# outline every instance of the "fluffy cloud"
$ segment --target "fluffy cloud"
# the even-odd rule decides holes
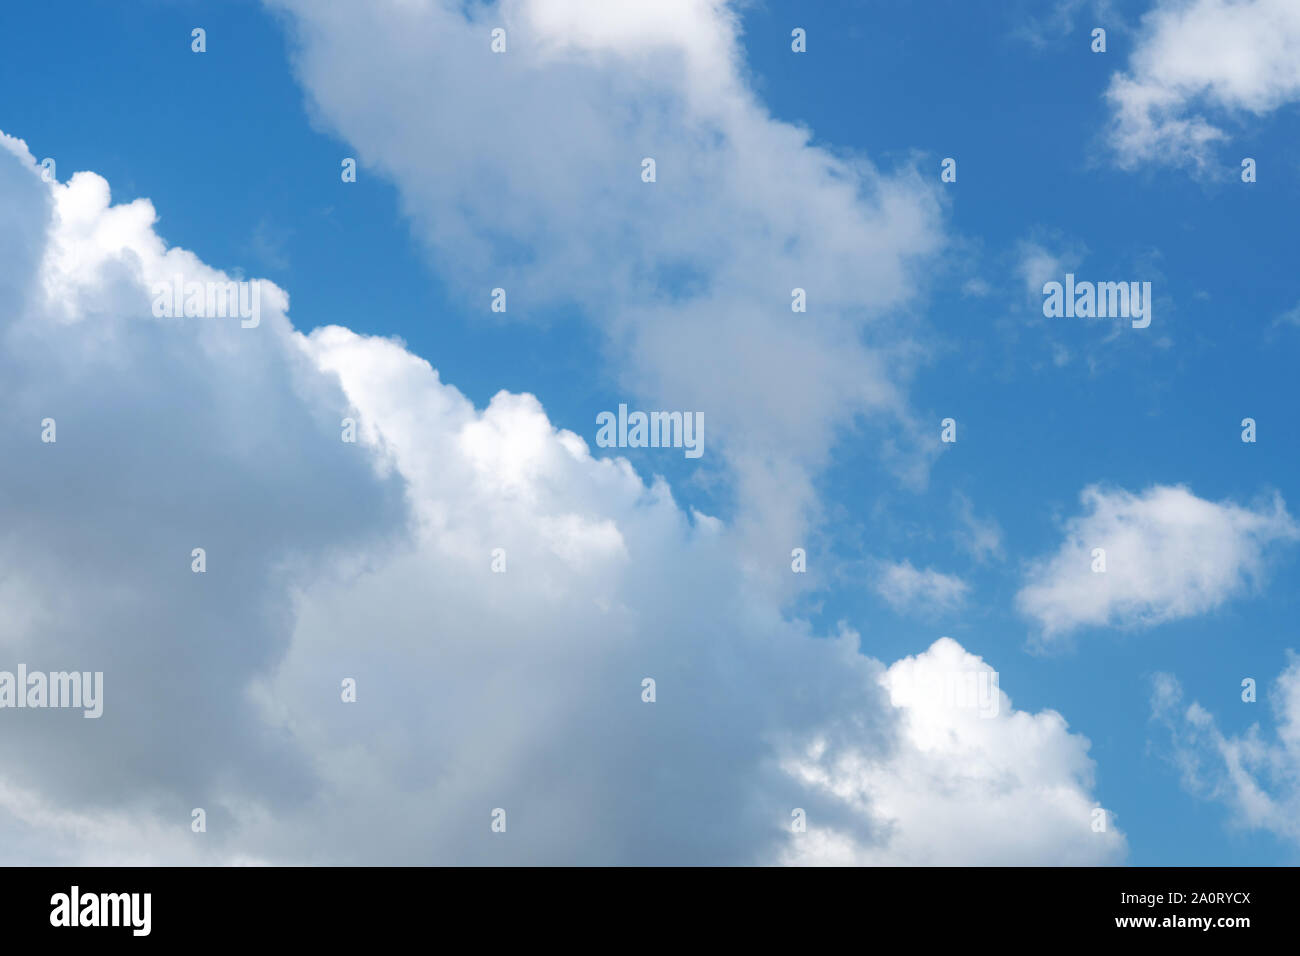
[[[267,735],[238,696],[249,679],[280,657],[288,640],[289,592],[332,558],[400,532],[405,519],[400,482],[376,477],[369,463],[340,453],[337,422],[348,412],[343,393],[309,363],[284,316],[288,298],[268,282],[263,288],[261,327],[243,330],[238,319],[153,319],[150,286],[179,273],[196,282],[225,279],[184,249],[166,249],[152,229],[154,214],[147,200],[111,207],[107,182],[82,172],[65,185],[43,184],[23,143],[0,137],[0,201],[8,211],[0,269],[0,422],[5,466],[0,472],[0,587],[9,611],[0,626],[4,659],[40,670],[103,670],[107,682],[104,718],[90,722],[69,711],[4,711],[0,766],[24,769],[14,788],[41,791],[50,802],[85,799],[87,778],[95,780],[95,798],[107,810],[151,809],[161,793],[202,793],[223,778],[235,800],[240,779],[257,777],[275,783],[262,797],[291,800],[307,768],[284,741]],[[208,574],[190,572],[193,548],[208,552]],[[54,420],[56,442],[41,442],[45,419]],[[190,805],[167,808],[188,818]]]
[[[1054,710],[1031,714],[1013,709],[992,668],[945,637],[920,655],[899,660],[880,676],[903,725],[896,749],[879,756],[833,748],[820,738],[787,762],[791,772],[813,789],[880,821],[887,836],[873,846],[810,818],[808,833],[786,850],[785,862],[857,865],[1022,865],[1030,861],[1063,865],[1103,865],[1121,862],[1127,847],[1110,814],[1090,797],[1093,771],[1086,739],[1070,733],[1065,720]]]
[[[1085,513],[1066,522],[1065,539],[1057,553],[1032,562],[1016,601],[1020,610],[1037,621],[1048,639],[1088,626],[1149,626],[1206,612],[1262,582],[1270,544],[1295,540],[1300,532],[1279,496],[1255,508],[1200,499],[1183,486],[1154,486],[1140,495],[1093,485],[1080,494]],[[1105,573],[1093,570],[1095,548],[1104,550]]]
[[[507,288],[511,316],[554,305],[574,307],[600,329],[621,388],[654,407],[702,410],[731,478],[754,553],[787,553],[819,515],[811,483],[841,429],[863,415],[887,429],[891,465],[910,480],[921,481],[938,439],[914,420],[904,396],[908,372],[920,354],[917,317],[898,322],[916,298],[923,266],[942,243],[938,186],[909,167],[884,173],[863,156],[846,157],[812,145],[810,131],[773,119],[747,85],[734,13],[720,0],[564,0],[505,0],[497,4],[377,2],[366,9],[366,30],[357,30],[354,8],[305,0],[273,0],[296,36],[295,68],[319,120],[350,143],[366,168],[396,183],[407,211],[443,273],[460,278],[467,299],[486,302],[486,289]],[[507,30],[507,53],[490,52],[490,31]],[[791,312],[793,288],[807,290],[807,313]],[[640,179],[645,156],[657,161],[657,182]],[[795,578],[779,574],[768,586],[790,588]]]
[[[1223,733],[1212,714],[1198,703],[1184,704],[1181,685],[1171,674],[1160,674],[1155,677],[1152,704],[1153,717],[1166,727],[1170,735],[1172,757],[1188,789],[1201,796],[1224,803],[1230,808],[1234,825],[1249,829],[1263,829],[1300,845],[1300,660],[1294,654],[1266,697],[1276,718],[1276,742],[1268,740],[1256,722],[1240,736]]]
[[[950,610],[963,604],[970,587],[959,578],[930,569],[917,569],[908,560],[896,563],[877,562],[870,586],[897,611],[916,609],[935,611]]]
[[[1144,19],[1126,72],[1114,74],[1106,95],[1114,113],[1110,138],[1121,165],[1129,168],[1148,161],[1204,168],[1210,161],[1211,145],[1227,138],[1218,117],[1262,116],[1300,99],[1300,6],[1290,0],[1160,0]]]
[[[623,459],[594,459],[582,438],[552,427],[536,398],[500,393],[481,411],[400,344],[331,327],[303,336],[288,322],[288,295],[265,283],[261,324],[245,330],[236,319],[154,318],[150,290],[161,279],[220,281],[227,277],[157,238],[148,201],[112,207],[104,179],[80,172],[68,184],[43,184],[23,143],[0,137],[0,200],[12,225],[0,239],[0,428],[8,463],[0,475],[1,658],[46,670],[103,670],[104,717],[48,709],[0,712],[0,845],[11,862],[757,862],[799,856],[789,810],[804,807],[815,829],[876,860],[970,861],[970,833],[979,830],[993,860],[1111,859],[1078,812],[1092,803],[1083,742],[1054,715],[1002,714],[974,728],[960,715],[899,699],[851,630],[818,639],[745,570],[736,528],[678,507],[665,483],[645,484]],[[807,775],[811,753],[830,768],[867,763],[899,770],[887,791],[845,799]],[[1017,781],[934,792],[936,745],[945,760],[1004,769],[1029,756]],[[917,660],[966,659],[946,641]],[[488,815],[499,806],[509,814],[506,834],[491,833]],[[191,808],[207,810],[207,833],[188,832]],[[344,417],[359,421],[357,444],[339,441]],[[191,573],[191,548],[207,549],[207,572]],[[58,442],[41,443],[39,423],[56,418]],[[357,680],[357,702],[340,702],[340,681]],[[657,681],[654,704],[641,701],[643,678]],[[491,570],[495,548],[505,550],[506,572]],[[991,825],[1009,827],[1000,850]]]

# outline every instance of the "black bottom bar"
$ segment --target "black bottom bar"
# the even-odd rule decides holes
[[[136,943],[280,941],[295,943],[403,942],[420,930],[433,930],[430,941],[451,943],[469,932],[472,940],[539,944],[684,945],[715,939],[731,947],[750,942],[771,946],[787,938],[801,944],[848,935],[871,948],[890,939],[1035,942],[1100,938],[1183,945],[1195,938],[1224,947],[1247,941],[1294,937],[1297,870],[1220,868],[784,870],[772,869],[334,869],[312,868],[176,869],[147,868],[11,869],[1,871],[5,942],[25,940]]]

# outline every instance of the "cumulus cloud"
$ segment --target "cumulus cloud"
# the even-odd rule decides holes
[[[744,569],[742,537],[727,523],[680,508],[665,482],[645,483],[623,459],[595,459],[582,437],[554,428],[535,397],[502,393],[480,410],[399,343],[329,327],[302,336],[287,319],[288,294],[266,283],[260,325],[245,330],[237,319],[155,318],[152,285],[163,279],[219,281],[227,277],[157,238],[147,200],[113,207],[105,180],[82,172],[65,184],[43,184],[23,143],[0,136],[0,205],[13,214],[0,241],[0,429],[8,463],[0,473],[0,659],[37,668],[104,671],[104,716],[90,721],[73,711],[6,710],[0,744],[0,845],[7,862],[725,863],[781,860],[792,852],[791,807],[872,859],[967,861],[971,832],[1006,822],[1012,851],[992,852],[997,860],[1102,859],[1075,811],[1091,802],[1082,742],[1055,715],[1012,715],[1008,703],[987,727],[961,729],[962,714],[926,713],[922,735],[851,628],[823,637],[781,614],[778,600]],[[937,734],[945,753],[1008,768],[1029,746],[1022,787],[930,793],[938,771],[924,747]],[[803,765],[812,753],[899,768],[876,809],[860,792],[849,802],[807,777]],[[194,807],[207,810],[207,833],[188,832]],[[340,441],[343,418],[358,421],[358,442]],[[57,442],[40,441],[42,418],[57,420]],[[507,833],[490,832],[490,813],[507,810]],[[193,547],[207,549],[207,572],[191,571]],[[357,702],[340,701],[342,679],[356,680]],[[656,681],[656,702],[642,702],[644,679]],[[1029,786],[1040,771],[1056,786]]]
[[[1016,602],[1021,612],[1037,621],[1048,640],[1083,627],[1144,627],[1204,613],[1264,582],[1268,548],[1275,543],[1294,541],[1300,533],[1279,495],[1251,509],[1228,501],[1218,503],[1199,498],[1183,486],[1153,486],[1141,494],[1094,485],[1085,488],[1080,497],[1085,512],[1066,521],[1064,541],[1056,553],[1031,562]],[[1094,570],[1102,556],[1105,571]]]
[[[348,409],[343,395],[293,342],[284,292],[265,284],[260,327],[241,329],[239,319],[154,319],[151,285],[179,273],[199,282],[227,279],[183,249],[167,249],[153,231],[154,211],[146,200],[111,207],[107,182],[82,172],[65,185],[43,184],[23,143],[4,136],[0,141],[0,200],[8,211],[0,259],[0,424],[6,466],[0,472],[0,585],[8,612],[0,626],[4,660],[43,671],[70,669],[105,672],[105,716],[93,722],[67,711],[4,711],[0,766],[23,769],[17,790],[39,790],[48,801],[82,800],[93,778],[95,798],[105,810],[152,812],[166,790],[179,798],[226,780],[229,799],[240,799],[239,779],[264,779],[261,797],[274,805],[300,794],[309,770],[292,748],[266,732],[237,697],[248,680],[284,653],[291,590],[336,555],[350,554],[401,531],[404,515],[400,483],[375,477],[370,463],[340,453],[337,425]],[[195,547],[208,554],[208,574],[190,572]],[[41,442],[46,419],[54,430],[54,443]],[[166,808],[188,819],[190,804]]]
[[[1127,844],[1110,813],[1090,796],[1094,771],[1087,739],[1069,732],[1067,722],[1054,710],[1032,714],[1014,709],[990,666],[949,638],[939,639],[924,653],[898,661],[880,675],[903,726],[897,748],[881,757],[835,748],[818,738],[788,761],[789,770],[806,784],[861,814],[878,819],[887,836],[873,846],[810,817],[807,835],[787,848],[785,862],[799,864],[882,865],[1022,865],[1028,862],[1062,865],[1106,865],[1122,862]],[[967,688],[967,694],[951,694],[953,688]]]
[[[497,4],[379,2],[368,6],[364,31],[351,7],[300,0],[271,0],[291,26],[296,70],[318,121],[353,145],[364,167],[391,180],[440,271],[459,280],[467,299],[485,302],[488,288],[508,289],[510,317],[552,305],[575,308],[601,331],[612,370],[628,393],[657,407],[702,410],[735,484],[742,523],[754,540],[754,553],[787,553],[819,513],[812,482],[841,430],[861,416],[881,425],[888,464],[909,482],[920,482],[939,443],[907,407],[906,381],[922,350],[914,308],[924,265],[943,243],[938,186],[909,167],[884,172],[864,156],[841,155],[811,144],[811,131],[774,119],[747,84],[735,12],[721,0],[562,0],[504,0]],[[490,52],[490,31],[506,29],[506,53]],[[794,288],[806,290],[807,313],[790,310]],[[642,182],[642,159],[656,161],[656,182]],[[787,589],[796,578],[781,574],[768,585]]]
[[[1291,0],[1160,0],[1143,19],[1126,71],[1113,76],[1106,95],[1114,114],[1109,138],[1121,167],[1131,168],[1147,161],[1204,169],[1212,160],[1212,146],[1229,138],[1222,120],[1263,116],[1300,99],[1300,7]]]
[[[907,560],[895,563],[882,561],[876,562],[871,583],[872,589],[883,598],[898,612],[914,609],[933,612],[951,610],[963,604],[970,588],[961,578],[931,569],[918,569]]]
[[[1232,813],[1232,823],[1241,828],[1264,830],[1300,845],[1300,660],[1293,653],[1265,699],[1276,717],[1275,740],[1269,740],[1256,721],[1242,734],[1227,734],[1220,730],[1213,714],[1196,702],[1185,704],[1181,685],[1172,674],[1159,673],[1153,683],[1152,716],[1170,733],[1170,757],[1182,774],[1184,785],[1194,794],[1225,804]]]

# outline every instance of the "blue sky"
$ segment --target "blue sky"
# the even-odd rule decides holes
[[[1155,486],[1184,486],[1199,499],[1263,510],[1276,491],[1294,516],[1299,506],[1294,368],[1300,323],[1283,318],[1300,300],[1293,259],[1300,167],[1296,96],[1252,110],[1188,99],[1225,133],[1197,163],[1166,154],[1128,155],[1114,146],[1108,86],[1157,30],[1150,3],[791,3],[769,0],[740,7],[740,75],[773,120],[808,128],[811,146],[851,162],[864,156],[888,177],[913,169],[937,206],[936,245],[908,265],[909,294],[887,302],[858,331],[869,346],[908,343],[898,380],[908,410],[897,419],[849,409],[829,424],[835,436],[824,452],[809,451],[812,513],[802,536],[751,560],[785,574],[789,547],[808,545],[811,580],[786,594],[781,612],[821,640],[844,624],[862,633],[862,652],[888,664],[949,636],[993,666],[1018,711],[1056,710],[1091,743],[1096,799],[1115,816],[1133,865],[1276,865],[1297,863],[1297,841],[1267,826],[1240,827],[1232,801],[1190,793],[1174,760],[1189,758],[1152,713],[1156,675],[1172,674],[1230,738],[1258,722],[1267,741],[1276,725],[1267,693],[1295,647],[1300,565],[1286,533],[1263,548],[1257,585],[1225,588],[1206,608],[1147,625],[1119,616],[1103,626],[1085,622],[1045,646],[1017,598],[1036,569],[1055,553],[1088,485],[1140,494]],[[399,337],[481,410],[499,390],[536,395],[551,423],[595,444],[595,413],[664,394],[628,386],[637,375],[586,303],[513,295],[507,317],[490,313],[488,290],[468,295],[455,258],[427,234],[420,190],[393,168],[419,169],[419,157],[372,161],[388,146],[347,141],[348,105],[310,105],[311,71],[293,59],[301,11],[270,11],[253,2],[51,2],[8,6],[2,18],[0,129],[56,161],[59,181],[89,169],[111,183],[114,204],[147,197],[157,212],[156,234],[232,275],[269,279],[290,294],[289,319],[300,332],[337,324],[363,335]],[[1045,319],[1025,265],[1036,252],[1082,279],[1151,281],[1155,319],[1146,330],[1108,319]],[[646,482],[662,474],[679,504],[741,525],[752,509],[735,461],[714,455],[697,462],[655,449],[621,449]],[[883,565],[901,562],[964,581],[964,599],[893,602],[873,585]],[[997,533],[997,547],[981,556],[959,546],[962,504]],[[392,104],[394,124],[460,94],[433,88],[427,101]],[[719,368],[747,346],[724,338],[712,340]],[[903,464],[881,447],[916,440],[927,443]],[[340,158],[362,156],[358,182],[340,183]],[[207,29],[208,52],[195,56],[185,40],[194,25]],[[958,421],[957,443],[935,446],[944,417]],[[958,182],[939,184],[942,158],[957,158]],[[1089,51],[1091,27],[1108,28],[1106,53]],[[791,53],[790,29],[807,29],[808,53]],[[1242,678],[1259,681],[1260,702],[1240,701]],[[1240,182],[1239,161],[1257,158],[1258,182]],[[340,75],[364,94],[368,78],[339,63]],[[1256,418],[1259,441],[1242,443],[1240,420]],[[802,387],[777,375],[764,385],[771,394]],[[690,294],[665,278],[657,295]],[[817,322],[817,288],[810,288],[810,321]]]

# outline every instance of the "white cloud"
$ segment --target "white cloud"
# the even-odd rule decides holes
[[[1267,701],[1276,717],[1276,742],[1269,741],[1255,722],[1240,736],[1221,732],[1213,715],[1198,703],[1184,705],[1181,685],[1171,674],[1156,675],[1152,699],[1153,717],[1163,723],[1170,734],[1173,761],[1182,773],[1184,785],[1195,794],[1224,803],[1231,810],[1233,825],[1249,829],[1263,829],[1300,845],[1300,660],[1293,653],[1286,668],[1260,702]]]
[[[1300,532],[1279,496],[1252,509],[1228,501],[1217,503],[1199,498],[1182,486],[1154,486],[1140,495],[1095,485],[1085,488],[1080,497],[1085,513],[1070,519],[1065,526],[1065,539],[1056,553],[1031,563],[1016,602],[1021,612],[1036,620],[1048,640],[1082,627],[1145,627],[1203,613],[1263,582],[1268,545],[1295,540]],[[1104,550],[1105,572],[1093,571],[1095,548]]]
[[[959,578],[930,569],[917,569],[907,560],[895,563],[880,561],[875,563],[871,584],[872,589],[889,603],[896,611],[919,610],[925,612],[948,611],[962,605],[969,591],[969,586]]]
[[[186,827],[193,806],[207,806],[217,833],[226,812],[212,792],[221,780],[221,803],[237,807],[245,796],[240,780],[257,780],[257,798],[276,807],[306,786],[310,769],[288,741],[270,737],[243,698],[245,684],[284,654],[292,592],[342,555],[362,553],[401,532],[405,518],[400,481],[376,477],[370,461],[340,453],[339,421],[349,410],[342,392],[308,362],[284,314],[288,297],[267,283],[259,328],[243,330],[238,319],[154,319],[150,285],[179,273],[196,282],[225,279],[184,249],[167,249],[153,231],[154,211],[146,200],[110,207],[108,183],[92,173],[78,173],[66,184],[43,184],[24,144],[0,133],[0,202],[9,213],[0,243],[0,432],[7,448],[0,483],[0,588],[11,611],[0,622],[0,659],[36,669],[104,671],[105,716],[90,722],[68,712],[1,711],[0,762],[11,793],[38,794],[48,810],[104,820],[131,813],[160,813]],[[208,573],[192,574],[190,554],[195,547],[207,549]],[[54,419],[57,442],[42,443],[42,421]]]
[[[915,343],[922,323],[910,315],[926,261],[943,245],[938,184],[910,168],[885,174],[863,156],[846,156],[812,145],[810,131],[774,119],[747,85],[736,15],[720,0],[563,0],[507,0],[494,4],[374,2],[360,31],[351,9],[307,0],[275,0],[296,37],[295,68],[319,120],[354,146],[365,169],[392,180],[441,273],[458,279],[468,300],[487,302],[484,289],[508,288],[511,317],[554,304],[576,309],[602,331],[612,370],[632,396],[658,407],[702,410],[710,428],[709,464],[725,459],[754,554],[787,552],[819,518],[812,477],[824,466],[837,435],[861,416],[899,432],[889,464],[910,481],[921,481],[939,443],[910,412],[905,393],[909,371],[925,352]],[[497,25],[507,29],[507,53],[491,54],[488,33]],[[808,313],[791,313],[793,288],[806,289]],[[642,157],[657,160],[657,182],[641,182]],[[785,589],[798,579],[777,574],[768,586]]]
[[[398,343],[325,327],[303,337],[288,322],[288,296],[268,284],[260,326],[242,330],[237,320],[153,318],[149,288],[157,278],[224,279],[190,253],[162,244],[147,200],[111,207],[105,180],[83,172],[64,185],[44,185],[23,143],[0,136],[0,202],[12,215],[0,241],[0,431],[10,450],[0,477],[1,659],[38,668],[104,671],[104,717],[35,709],[0,713],[0,846],[9,862],[747,862],[777,860],[790,850],[789,808],[807,806],[815,822],[877,859],[967,861],[973,830],[992,848],[999,824],[1016,860],[1101,859],[1073,809],[1088,803],[1084,743],[1052,715],[942,733],[943,716],[908,724],[852,630],[821,640],[780,613],[778,600],[743,569],[744,544],[733,526],[679,509],[665,483],[644,484],[624,460],[595,460],[580,437],[553,428],[536,398],[501,392],[481,411]],[[903,770],[870,812],[861,796],[846,804],[791,768],[816,740],[823,754],[853,754]],[[921,747],[937,733],[945,754],[1004,767],[1030,754],[1011,817],[1003,792],[980,783],[947,802],[929,791],[938,770]],[[359,419],[360,442],[339,441],[343,417]],[[508,834],[489,831],[492,808],[508,808]],[[207,810],[207,833],[188,833],[192,807]],[[207,548],[207,573],[190,572],[190,548]],[[57,418],[58,442],[41,444],[39,422]],[[357,703],[339,701],[342,678],[357,679]],[[506,548],[507,573],[491,572],[491,549]],[[640,700],[645,676],[658,681],[655,704]],[[1056,784],[1034,790],[1026,782],[1038,773]]]
[[[889,689],[903,728],[899,748],[883,756],[832,746],[819,739],[788,761],[789,769],[810,787],[878,822],[887,836],[874,845],[857,840],[853,833],[821,822],[810,812],[807,832],[787,849],[786,863],[855,865],[1023,865],[1030,862],[1058,865],[1114,865],[1125,857],[1127,843],[1107,810],[1105,830],[1093,830],[1092,766],[1087,739],[1069,732],[1065,720],[1053,710],[1035,714],[1014,710],[1007,695],[999,690],[993,668],[945,637],[921,654],[898,661],[880,676],[883,685]],[[944,686],[950,676],[982,675],[999,702],[996,712],[916,690]]]
[[[1261,117],[1300,99],[1300,5],[1290,0],[1161,0],[1144,18],[1126,72],[1114,74],[1106,95],[1114,114],[1110,137],[1120,165],[1129,169],[1145,161],[1204,168],[1212,161],[1211,146],[1228,138],[1219,118]]]

